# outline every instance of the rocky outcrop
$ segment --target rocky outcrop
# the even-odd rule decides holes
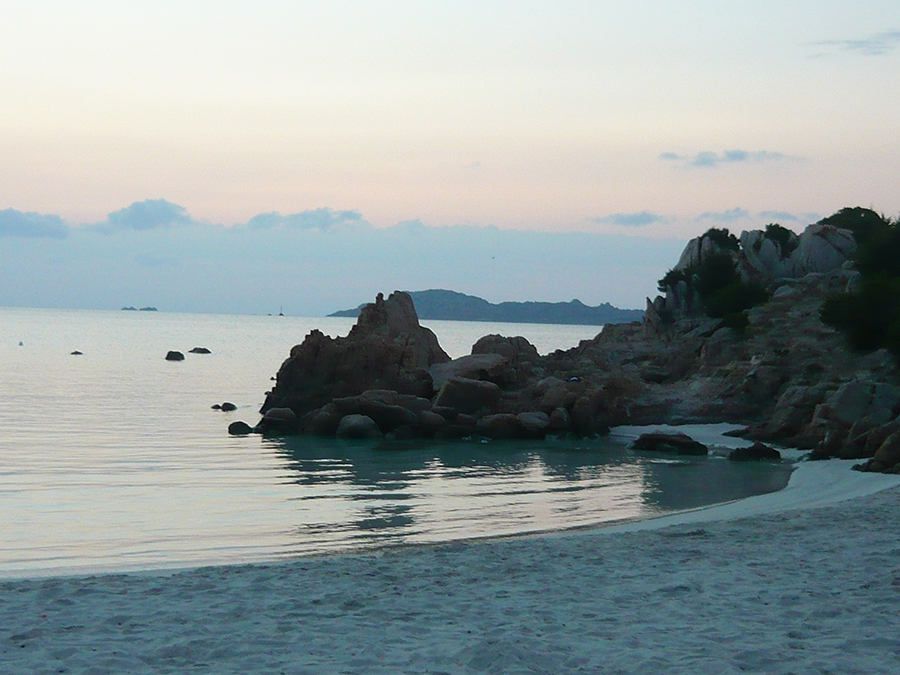
[[[595,338],[542,357],[525,338],[489,335],[476,342],[470,355],[450,361],[431,332],[420,326],[409,297],[399,292],[366,306],[348,337],[332,339],[314,330],[282,365],[256,431],[267,433],[309,433],[392,438],[433,437],[540,438],[549,434],[593,435],[605,433],[611,425],[633,424],[734,422],[746,425],[745,436],[756,441],[811,449],[814,456],[862,459],[861,470],[884,470],[900,464],[900,379],[894,362],[885,351],[859,355],[848,350],[844,338],[819,319],[822,303],[829,294],[846,288],[857,275],[847,256],[856,246],[848,230],[817,224],[799,236],[785,231],[742,233],[740,239],[706,236],[690,241],[677,266],[685,270],[702,263],[705,256],[723,252],[731,256],[741,276],[765,284],[771,299],[742,313],[747,322],[742,332],[706,315],[683,278],[649,303],[642,322],[606,325]]]
[[[368,390],[385,390],[428,398],[433,395],[433,382],[428,370],[431,366],[450,360],[431,331],[419,325],[411,299],[405,293],[395,292],[386,301],[381,294],[363,309],[356,324],[346,338],[331,338],[316,330],[312,331],[301,344],[294,347],[276,375],[276,383],[263,405],[261,413],[278,407],[291,409],[299,420],[304,420],[312,412],[338,398],[357,396]]]

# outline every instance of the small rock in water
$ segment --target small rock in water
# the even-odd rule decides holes
[[[652,432],[643,434],[631,444],[633,449],[640,450],[666,452],[673,452],[683,455],[708,455],[708,447],[681,432],[672,433]]]
[[[178,351],[172,351],[168,352],[164,360],[171,361],[181,361],[185,359],[184,354]]]
[[[198,354],[211,354],[211,352],[208,348],[204,347],[195,347],[190,350],[189,349],[189,353]]]
[[[249,434],[253,432],[253,428],[246,423],[242,421],[235,421],[228,426],[228,433],[231,435],[245,435]]]
[[[220,409],[225,412],[233,411],[237,409],[237,407],[235,404],[226,401],[221,404]]]
[[[780,452],[759,442],[755,442],[752,446],[734,449],[728,456],[728,459],[732,461],[759,461],[772,460],[776,461],[781,459]]]
[[[222,405],[217,403],[218,404],[213,404],[211,407],[211,409],[216,410],[220,410],[222,409]]]
[[[72,355],[83,355],[83,352],[82,352],[78,350],[75,350],[70,353]]]

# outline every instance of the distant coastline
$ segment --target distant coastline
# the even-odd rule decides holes
[[[478,297],[444,289],[433,289],[421,291],[410,291],[419,319],[521,323],[567,324],[576,325],[602,325],[610,323],[623,323],[642,319],[643,310],[615,308],[607,302],[597,306],[588,306],[576,299],[569,302],[506,302],[494,304]],[[357,317],[363,304],[354,309],[343,310],[327,315],[331,317]]]
[[[147,311],[154,312],[158,311],[156,307],[151,306],[140,308],[139,310],[135,307],[131,306],[122,307],[122,311],[140,311],[147,312]]]

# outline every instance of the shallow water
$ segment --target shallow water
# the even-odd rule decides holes
[[[171,314],[165,313],[0,309],[0,575],[166,567],[270,559],[293,555],[568,528],[651,515],[778,489],[786,483],[789,467],[734,465],[724,461],[635,456],[621,439],[500,443],[349,443],[330,439],[229,437],[226,425],[239,418],[254,424],[271,378],[292,346],[314,327],[332,335],[346,334],[353,319]],[[427,322],[453,357],[466,353],[476,338],[487,333],[520,334],[533,340],[543,352],[574,345],[598,331],[586,326]],[[213,411],[209,406],[228,400],[239,406],[232,414]],[[170,348],[186,352],[185,362],[166,362],[163,357]],[[187,354],[196,345],[210,348],[211,355]]]

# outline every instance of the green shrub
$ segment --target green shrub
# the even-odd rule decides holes
[[[852,349],[865,352],[886,348],[900,361],[900,225],[868,209],[856,207],[844,209],[820,222],[847,228],[853,231],[858,244],[854,257],[861,276],[859,292],[850,294],[845,292],[834,294],[824,301],[820,314],[822,321],[843,333]]]
[[[820,314],[822,321],[843,333],[852,349],[865,352],[883,348],[888,348],[896,358],[900,358],[900,276],[892,276],[885,273],[879,273],[871,276],[863,277],[860,290],[856,293],[838,293],[831,296],[824,301]]]
[[[767,300],[769,295],[761,284],[754,282],[743,282],[735,267],[735,260],[725,251],[719,251],[706,256],[702,263],[682,270],[670,270],[659,282],[659,289],[664,292],[667,286],[673,286],[682,280],[686,281],[689,290],[697,292],[709,317],[723,319],[723,324],[741,332],[748,324],[744,311]]]
[[[708,238],[714,242],[718,247],[724,250],[731,250],[737,252],[740,248],[740,244],[738,238],[734,235],[726,228],[711,228],[705,232],[703,236]]]
[[[850,230],[853,234],[858,245],[862,246],[872,237],[892,226],[890,220],[870,209],[859,207],[844,207],[834,214],[819,221],[819,223]]]
[[[797,247],[798,243],[794,234],[792,231],[776,223],[772,223],[765,226],[764,237],[778,244],[783,258],[788,258]]]
[[[683,270],[670,269],[658,282],[658,289],[661,293],[665,293],[668,287],[674,287],[681,281],[690,282],[690,276]]]
[[[891,224],[868,236],[865,243],[861,244],[855,253],[857,268],[863,276],[882,274],[896,277],[900,276],[900,225]]]

